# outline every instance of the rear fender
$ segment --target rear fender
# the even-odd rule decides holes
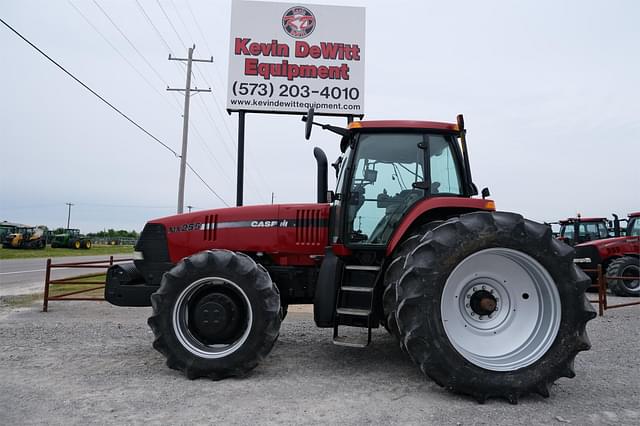
[[[422,200],[415,204],[406,214],[396,228],[389,241],[386,251],[386,255],[390,256],[403,238],[413,228],[419,225],[436,220],[443,220],[466,213],[477,211],[495,211],[495,204],[492,200],[457,197],[437,197]]]

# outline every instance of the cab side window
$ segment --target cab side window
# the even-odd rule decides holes
[[[430,168],[431,176],[431,194],[445,194],[462,195],[462,190],[461,179],[459,175],[454,155],[451,148],[450,144],[444,136],[440,135],[429,135]]]

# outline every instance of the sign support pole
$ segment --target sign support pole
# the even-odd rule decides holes
[[[244,161],[244,150],[245,128],[245,111],[239,111],[238,120],[238,143],[237,166],[237,197],[236,206],[243,206],[243,183]]]

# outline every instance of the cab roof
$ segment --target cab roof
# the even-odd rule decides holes
[[[396,120],[369,120],[365,121],[355,121],[349,124],[349,130],[366,129],[381,129],[385,128],[390,129],[418,129],[447,131],[458,132],[459,128],[457,124],[453,123],[426,121]]]
[[[607,221],[607,219],[603,217],[590,217],[592,218],[586,217],[582,217],[578,218],[570,218],[563,220],[560,221],[560,224],[565,224],[578,222],[600,222]]]

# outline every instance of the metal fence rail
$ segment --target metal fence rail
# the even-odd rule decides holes
[[[97,297],[69,297],[85,294],[97,290],[104,289],[106,283],[104,279],[100,280],[96,279],[104,274],[107,269],[116,263],[131,261],[133,259],[120,259],[114,260],[112,255],[108,260],[64,263],[53,264],[51,258],[47,259],[43,303],[43,312],[48,312],[48,301],[58,301],[62,300],[73,301],[103,301],[105,296]],[[51,280],[51,270],[56,268],[101,269],[105,270],[104,272],[87,274],[66,278]],[[84,288],[59,294],[54,296],[50,295],[51,287],[58,285],[92,286],[89,288]],[[95,280],[86,280],[91,278],[96,278]]]
[[[602,265],[598,265],[596,269],[583,269],[584,272],[596,272],[597,276],[595,285],[598,289],[598,300],[589,300],[589,302],[598,304],[598,311],[599,316],[603,316],[605,310],[610,309],[631,306],[640,305],[640,301],[631,302],[612,305],[609,305],[607,299],[607,292],[608,284],[607,280],[611,279],[632,280],[638,280],[640,277],[607,276],[603,272]]]

